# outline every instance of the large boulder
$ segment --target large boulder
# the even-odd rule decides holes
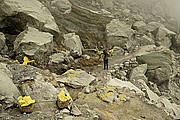
[[[51,33],[56,36],[58,35],[59,31],[57,24],[55,22],[54,18],[51,14],[49,10],[42,4],[37,0],[31,0],[33,1],[25,0],[22,1],[18,0],[4,0],[0,2],[0,12],[1,10],[0,18],[4,19],[8,16],[10,16],[19,15],[20,21],[23,22],[27,23],[27,22],[40,30],[47,31]],[[21,21],[22,17],[24,20],[25,21]]]
[[[137,61],[140,63],[146,63],[147,65],[147,69],[146,76],[148,77],[148,81],[149,80],[157,84],[157,85],[161,85],[160,84],[168,82],[170,78],[173,73],[173,62],[172,62],[174,59],[172,51],[171,51],[167,49],[166,50],[158,51],[159,52],[154,52],[147,54],[142,55],[137,57]]]
[[[139,41],[140,45],[150,45],[154,43],[154,40],[150,37],[152,36],[143,35]]]
[[[48,56],[52,53],[53,47],[53,35],[49,34],[51,33],[41,32],[34,28],[30,27],[28,27],[27,30],[23,31],[20,35],[19,34],[14,42],[14,50],[15,50],[17,54],[23,54],[29,56],[30,56],[39,64],[43,65],[47,64],[48,58]]]
[[[118,19],[113,19],[109,24],[108,23],[106,27],[107,33],[107,43],[115,46],[124,47],[125,44],[129,41],[130,41],[131,36],[133,35],[133,30],[132,32],[131,26],[122,21],[121,21]]]
[[[22,95],[26,95],[31,96],[32,99],[36,100],[35,109],[33,110],[38,111],[38,110],[43,111],[47,111],[54,108],[56,105],[55,101],[57,98],[58,92],[61,90],[58,88],[54,87],[54,85],[58,86],[57,85],[54,81],[53,83],[54,78],[51,73],[47,70],[41,70],[35,67],[29,65],[15,64],[11,64],[7,66],[10,71],[11,71],[12,75],[13,82],[17,85]],[[50,102],[46,102],[46,100],[48,101]],[[50,106],[52,107],[49,107]]]
[[[55,88],[52,84],[44,81],[36,80],[32,82],[25,82],[20,86],[22,87],[20,87],[23,94],[26,95],[30,95],[32,98],[37,100],[38,101],[45,100],[49,100],[56,99],[58,94],[59,90]]]
[[[1,62],[0,67],[0,85],[1,83],[0,88],[0,101],[2,104],[4,108],[10,107],[16,103],[17,103],[17,98],[21,95],[19,91],[13,82],[11,78],[11,72],[6,68],[6,64],[2,64]]]
[[[147,24],[143,21],[136,21],[132,26],[133,29],[138,31],[140,33],[145,33],[147,28],[146,25]]]
[[[137,80],[141,79],[145,81],[146,82],[147,82],[147,78],[146,78],[145,74],[147,70],[147,64],[144,64],[140,65],[136,67],[131,70],[129,79],[132,80]]]
[[[69,64],[71,60],[70,61],[70,56],[68,56],[68,54],[64,52],[59,52],[61,53],[56,53],[51,55],[50,57],[49,55],[49,59],[50,59],[48,63],[48,69],[52,72],[59,74],[61,74],[65,72],[69,68],[68,65]]]
[[[69,34],[65,34],[64,37],[65,40],[64,41],[66,47],[70,48],[71,52],[71,55],[74,57],[78,57],[82,55],[83,46],[81,41],[78,35],[75,35],[75,33],[67,33]]]
[[[71,12],[71,6],[72,6],[70,2],[67,0],[53,0],[52,2],[51,0],[51,4],[50,2],[51,6],[50,11],[58,16],[58,12],[61,12],[63,14],[67,14]]]
[[[145,95],[144,92],[143,92],[137,87],[130,82],[128,81],[123,81],[119,79],[115,78],[114,79],[110,79],[107,83],[108,86],[112,86],[117,87],[129,89],[134,91],[139,94],[144,95]]]
[[[158,40],[162,40],[163,39],[167,36],[175,35],[174,36],[177,34],[175,33],[174,32],[169,30],[165,27],[164,26],[160,26],[158,29],[156,37]]]
[[[82,70],[78,69],[79,70],[73,70],[71,69],[67,71],[63,74],[57,78],[57,81],[65,84],[74,88],[81,88],[89,85],[91,82],[95,80],[95,77],[89,74]]]
[[[7,67],[11,72],[12,74],[12,79],[15,84],[17,84],[30,80],[28,81],[33,80],[36,78],[36,77],[38,73],[38,69],[37,68],[30,65],[14,64],[8,64]]]
[[[147,30],[150,32],[156,31],[160,26],[162,26],[164,25],[158,22],[149,22],[147,25]]]

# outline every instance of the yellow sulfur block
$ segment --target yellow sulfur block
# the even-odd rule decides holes
[[[35,103],[35,99],[34,101],[30,96],[23,96],[25,97],[19,96],[18,99],[18,105],[21,107],[29,106],[30,105],[34,103]]]

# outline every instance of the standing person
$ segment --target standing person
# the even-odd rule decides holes
[[[108,71],[108,51],[107,50],[103,50],[103,55],[104,55],[103,59],[104,65],[104,70],[107,69]]]

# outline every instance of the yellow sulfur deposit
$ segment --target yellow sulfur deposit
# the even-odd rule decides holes
[[[35,60],[29,60],[29,58],[25,56],[23,59],[24,63],[23,61],[23,65],[27,65],[28,63],[35,62]]]
[[[65,89],[63,88],[58,95],[58,101],[62,102],[66,102],[71,100],[71,98],[69,94],[70,93],[65,92]]]
[[[108,55],[112,56],[112,55],[114,51],[114,49],[112,49],[108,51]]]
[[[18,99],[18,105],[21,107],[29,106],[30,105],[34,103],[35,103],[35,99],[34,101],[30,96],[23,96],[25,97],[19,96]]]
[[[65,74],[69,77],[71,78],[75,78],[77,73],[77,71],[71,69],[67,71],[63,74]]]
[[[103,53],[103,51],[98,51],[100,50],[97,51],[98,55],[104,54]]]

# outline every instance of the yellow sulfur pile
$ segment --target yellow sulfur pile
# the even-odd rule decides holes
[[[21,107],[29,106],[30,105],[34,103],[35,103],[35,99],[34,101],[30,96],[23,96],[25,97],[19,96],[18,99],[18,105]]]
[[[23,59],[24,63],[23,61],[23,65],[27,65],[28,63],[35,62],[35,60],[29,60],[29,58],[25,56]]]
[[[71,100],[71,98],[69,94],[70,93],[65,92],[65,89],[63,88],[58,95],[58,101],[63,102],[63,103]]]

